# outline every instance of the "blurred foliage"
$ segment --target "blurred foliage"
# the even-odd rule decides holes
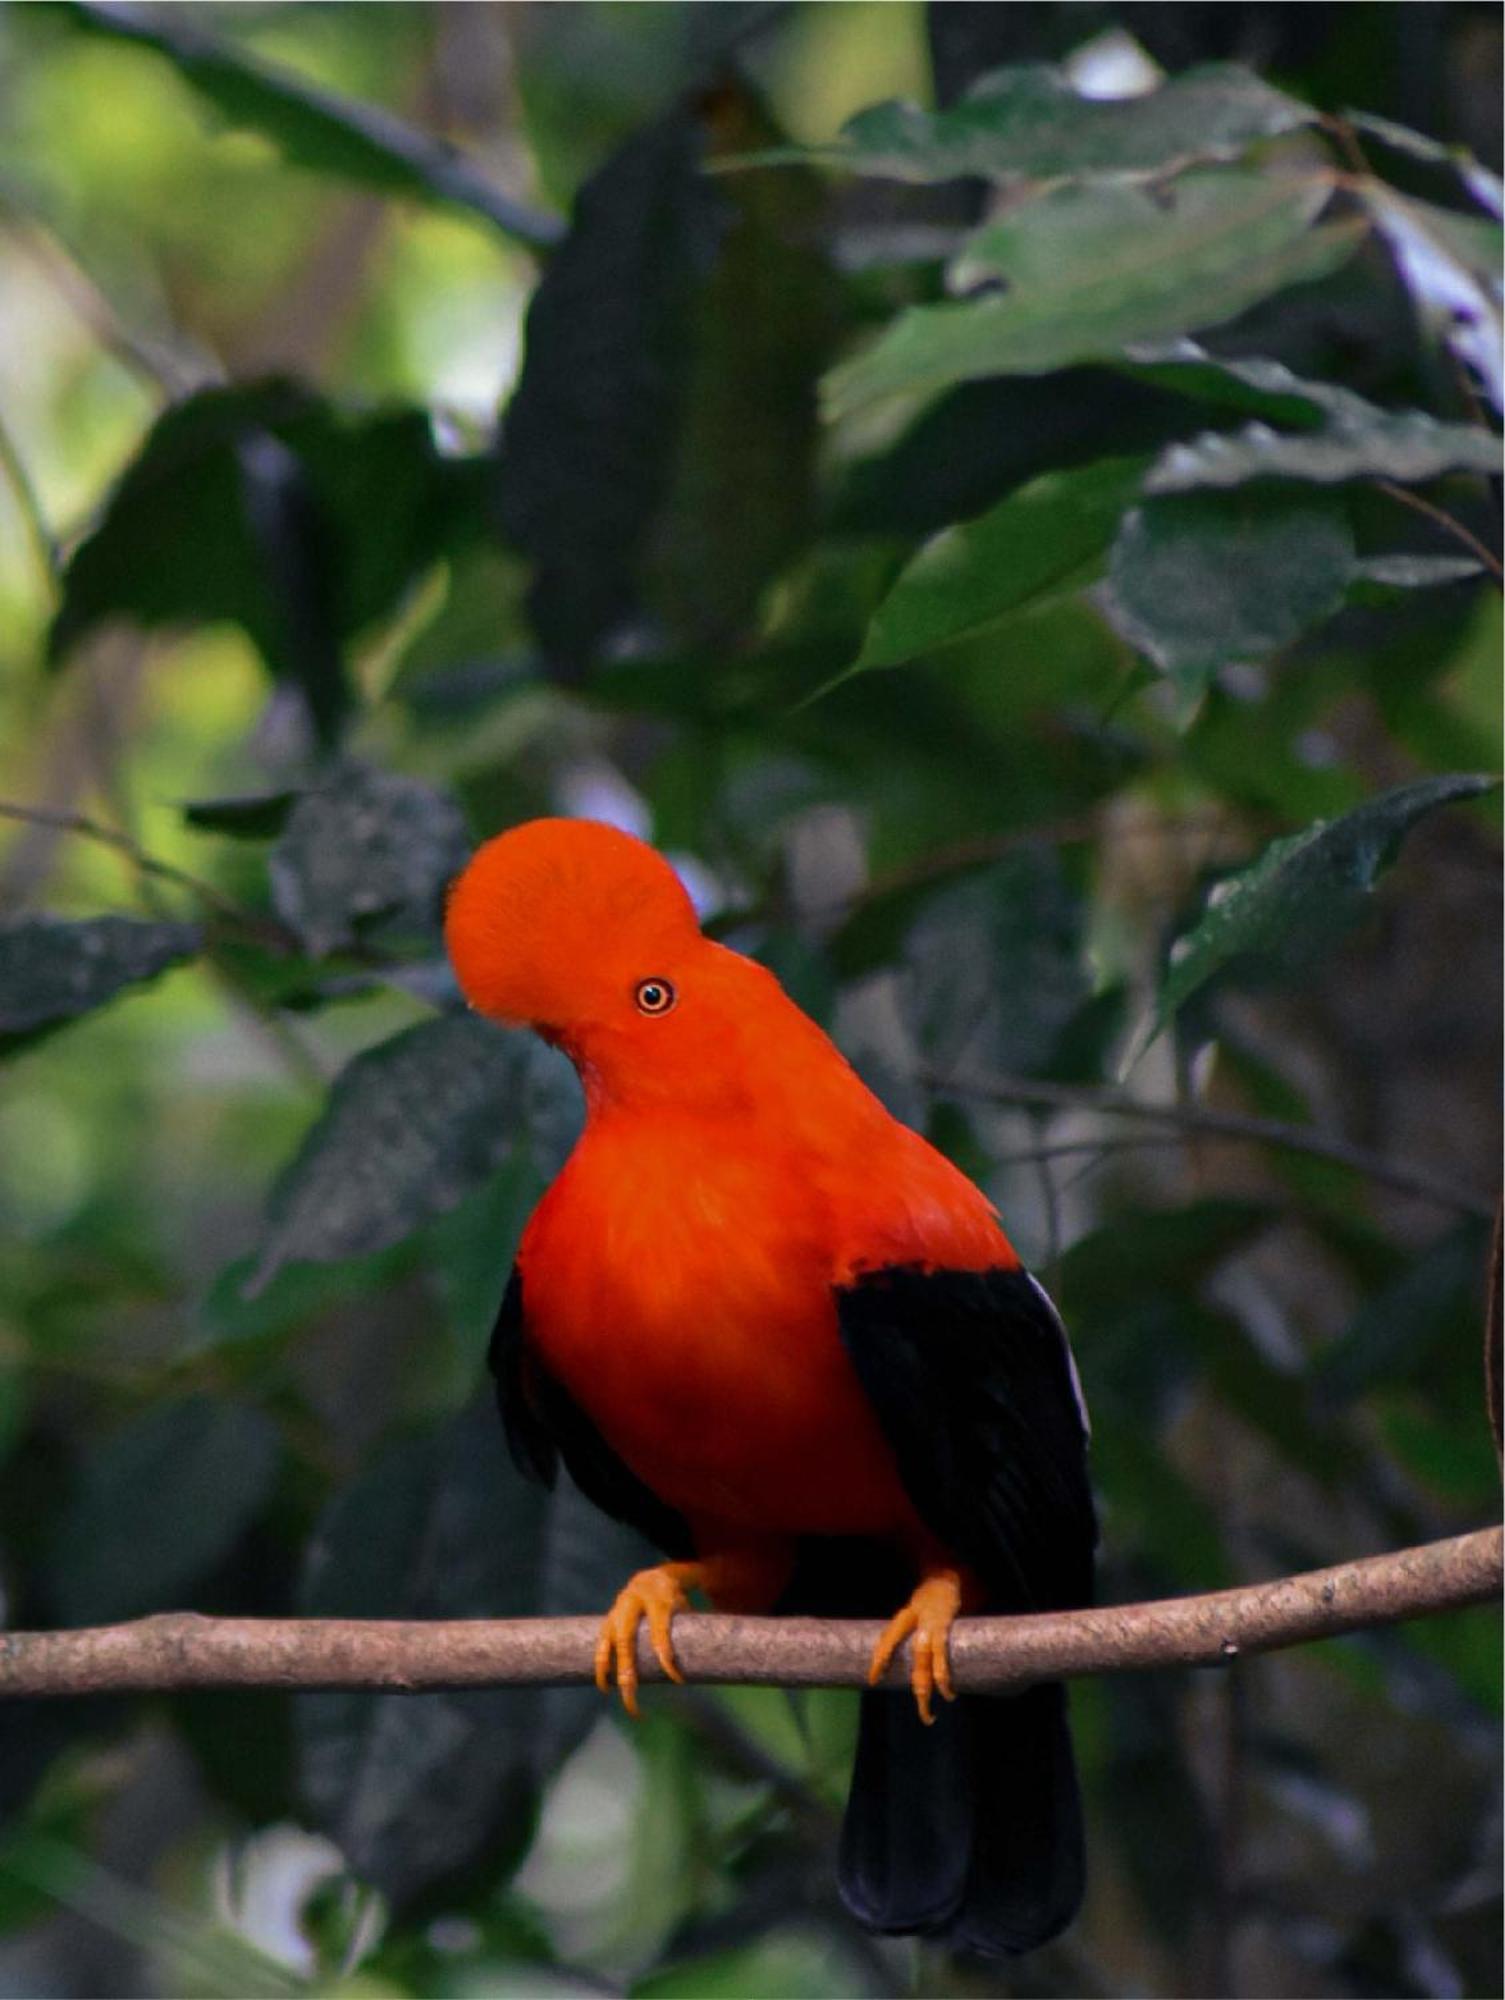
[[[891,1101],[988,1186],[1071,1322],[1095,1419],[1108,1600],[1245,1580],[1479,1525],[1499,1502],[1479,1375],[1485,1245],[1498,1161],[1498,653],[1499,21],[1482,6],[859,5],[26,6],[0,15],[0,797],[0,1243],[0,1584],[10,1625],[86,1623],[185,1605],[208,1612],[501,1617],[603,1606],[636,1552],[577,1498],[521,1485],[480,1396],[480,1359],[520,1226],[577,1129],[574,1084],[552,1055],[464,1016],[437,944],[441,892],[472,840],[541,809],[612,817],[670,849],[718,934],[771,964]],[[177,1697],[0,1712],[0,1992],[367,1995],[1480,1994],[1498,1992],[1498,1620],[1484,1610],[1194,1676],[1086,1683],[1074,1696],[1093,1846],[1089,1906],[1070,1938],[1016,1967],[981,1967],[856,1935],[834,1901],[831,1849],[854,1723],[847,1697],[675,1690],[632,1731],[582,1690],[433,1696]],[[1280,1143],[1234,1142],[1197,1113],[1271,1120]],[[1180,1110],[1152,1124],[1123,1115],[1124,1092]]]

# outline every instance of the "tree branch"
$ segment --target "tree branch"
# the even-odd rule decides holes
[[[1207,1105],[1147,1101],[1108,1087],[1056,1083],[1011,1075],[957,1076],[923,1065],[918,1073],[922,1082],[937,1091],[994,1103],[1092,1111],[1140,1119],[1234,1141],[1264,1144],[1326,1160],[1413,1196],[1483,1219],[1493,1218],[1496,1206],[1479,1192],[1438,1173],[1392,1159],[1316,1129],[1261,1116],[1221,1110]]]
[[[589,1682],[598,1623],[593,1617],[499,1621],[253,1620],[173,1613],[106,1628],[0,1635],[0,1697],[241,1688],[423,1690]],[[957,1623],[952,1640],[953,1679],[963,1691],[1004,1691],[1037,1681],[1153,1667],[1203,1665],[1492,1600],[1501,1593],[1502,1534],[1497,1528],[1283,1579],[1202,1596],[1039,1616],[968,1618]],[[675,1644],[684,1673],[695,1682],[862,1687],[881,1627],[878,1622],[689,1614],[675,1622]],[[664,1678],[643,1642],[638,1663],[644,1681]],[[885,1684],[907,1685],[907,1658],[901,1656]]]

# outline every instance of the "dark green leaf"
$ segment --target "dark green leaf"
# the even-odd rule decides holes
[[[187,802],[182,807],[184,822],[200,831],[220,833],[236,838],[255,839],[273,838],[282,832],[288,817],[301,795],[296,789],[264,794],[207,799]]]
[[[1177,1011],[1212,975],[1235,960],[1253,959],[1298,967],[1332,946],[1358,916],[1379,875],[1390,865],[1409,831],[1425,815],[1445,805],[1480,796],[1497,782],[1488,776],[1458,774],[1424,779],[1396,788],[1333,821],[1321,820],[1299,833],[1274,842],[1251,867],[1217,885],[1200,924],[1176,944],[1157,1002],[1152,1032],[1159,1033]]]
[[[480,214],[506,232],[530,244],[546,248],[564,234],[557,217],[532,211],[510,198],[450,144],[413,129],[384,108],[343,98],[244,50],[205,34],[197,25],[125,4],[86,4],[84,0],[64,0],[58,10],[85,31],[130,41],[160,52],[213,109],[233,126],[253,130],[270,140],[290,163],[395,196],[460,206]]]
[[[1256,142],[1313,122],[1317,113],[1235,64],[1207,64],[1184,72],[1143,95],[1113,99],[1085,97],[1053,66],[1028,64],[1001,69],[978,79],[958,105],[929,114],[908,103],[891,102],[863,111],[847,123],[835,147],[814,150],[814,157],[866,174],[907,181],[934,182],[966,177],[1005,180],[1167,175],[1196,160],[1234,159]]]
[[[187,1605],[194,1588],[228,1553],[268,1500],[277,1474],[281,1444],[272,1422],[256,1408],[208,1396],[197,1396],[149,1411],[94,1449],[85,1462],[78,1487],[56,1530],[46,1571],[47,1590],[64,1624],[99,1624]]]
[[[1240,490],[1232,494],[1172,495],[1150,501],[1127,515],[1112,552],[1103,604],[1117,631],[1189,691],[1198,691],[1223,664],[1261,660],[1287,645],[1339,607],[1356,568],[1353,532],[1340,503],[1320,496]]]
[[[242,626],[273,673],[301,688],[324,743],[331,741],[350,702],[342,656],[344,646],[373,621],[390,613],[413,578],[429,565],[457,526],[471,533],[474,507],[468,468],[438,456],[426,412],[409,410],[349,416],[300,385],[273,380],[199,391],[160,416],[65,569],[61,604],[48,643],[54,662],[102,623],[124,618],[150,630],[224,620]]]
[[[500,444],[499,495],[502,520],[512,539],[536,564],[531,610],[541,644],[559,670],[576,677],[639,607],[641,565],[654,515],[670,488],[676,432],[684,404],[690,313],[698,282],[711,267],[727,214],[722,201],[698,173],[704,143],[701,128],[689,113],[677,110],[636,134],[609,159],[579,193],[568,237],[551,259],[528,310],[523,371],[506,413]]]
[[[1013,853],[980,876],[945,889],[931,899],[910,932],[906,946],[906,1012],[930,1063],[943,1073],[974,1071],[1032,1074],[1049,1059],[1063,1031],[1090,994],[1090,978],[1084,961],[1081,898],[1072,891],[1059,856],[1041,847]]]
[[[274,907],[317,957],[352,946],[376,932],[397,940],[434,940],[441,920],[443,891],[465,862],[471,846],[460,808],[446,795],[417,780],[357,763],[346,763],[320,785],[297,796],[269,862]]]
[[[1117,459],[1036,479],[978,518],[944,530],[911,559],[875,613],[851,673],[900,664],[978,630],[1057,591],[1077,587],[1111,543],[1123,509],[1136,492],[1145,462],[1140,459]]]
[[[1444,1234],[1393,1281],[1365,1302],[1343,1333],[1321,1351],[1311,1370],[1312,1391],[1325,1407],[1341,1407],[1378,1385],[1412,1377],[1444,1336],[1463,1331],[1472,1315],[1485,1246],[1478,1226],[1471,1224]]]
[[[336,1080],[325,1109],[275,1188],[250,1290],[258,1293],[284,1264],[302,1260],[325,1262],[367,1255],[397,1242],[430,1218],[451,1210],[520,1146],[531,1146],[546,1173],[557,1169],[573,1119],[573,1094],[557,1060],[529,1038],[506,1034],[476,1017],[453,1016],[422,1023],[355,1057]]]
[[[694,292],[672,483],[646,555],[645,585],[648,604],[685,644],[727,645],[745,631],[769,583],[815,529],[818,378],[835,351],[840,296],[834,271],[820,246],[823,193],[815,178],[799,170],[721,184],[725,205],[716,261]],[[769,119],[747,86],[721,83],[708,135],[711,158],[769,132]]]
[[[0,1053],[13,1050],[39,1035],[103,1006],[123,991],[195,956],[203,940],[198,925],[110,916],[74,921],[36,915],[0,923]]]
[[[1003,286],[965,302],[911,308],[872,346],[834,370],[825,383],[829,415],[842,418],[892,396],[929,399],[957,383],[997,374],[1046,372],[1080,362],[1115,359],[1134,343],[1161,341],[1230,319],[1286,287],[1325,274],[1352,253],[1365,225],[1349,221],[1313,227],[1331,191],[1323,176],[1290,177],[1230,170],[1185,174],[1160,193],[1121,183],[1066,185],[1047,192],[977,232],[952,270],[957,287]]]
[[[569,1615],[603,1610],[642,1555],[641,1544],[588,1505],[565,1480],[552,1494],[527,1481],[511,1466],[490,1397],[436,1432],[392,1448],[328,1508],[310,1547],[302,1608],[308,1616],[424,1619]],[[303,1790],[318,1822],[339,1843],[354,1873],[399,1900],[454,1873],[525,1822],[537,1785],[574,1747],[599,1711],[594,1689],[513,1689],[409,1696],[341,1692],[302,1696],[297,1704]]]

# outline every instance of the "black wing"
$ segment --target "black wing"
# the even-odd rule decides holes
[[[1086,1460],[1087,1422],[1063,1327],[1042,1288],[1022,1269],[956,1273],[896,1265],[869,1273],[836,1294],[841,1336],[897,1462],[906,1492],[928,1530],[979,1575],[989,1590],[991,1609],[1024,1611],[1074,1607],[1090,1601],[1097,1530]]]
[[[488,1364],[495,1379],[498,1404],[511,1455],[524,1475],[548,1486],[554,1485],[560,1460],[579,1489],[606,1514],[631,1526],[666,1553],[678,1558],[693,1554],[691,1536],[682,1517],[658,1498],[612,1450],[588,1416],[540,1362],[527,1341],[521,1272],[513,1267],[488,1349]]]

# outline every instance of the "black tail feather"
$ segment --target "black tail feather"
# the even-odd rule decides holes
[[[1017,1954],[1044,1944],[1071,1923],[1083,1899],[1084,1863],[1081,1813],[1062,1685],[1049,1683],[1011,1698],[965,1697],[953,1706],[940,1703],[934,1727],[921,1725],[911,1696],[883,1693],[864,1695],[857,1756],[841,1841],[839,1880],[843,1900],[861,1924],[883,1933],[924,1933],[985,1955]]]

